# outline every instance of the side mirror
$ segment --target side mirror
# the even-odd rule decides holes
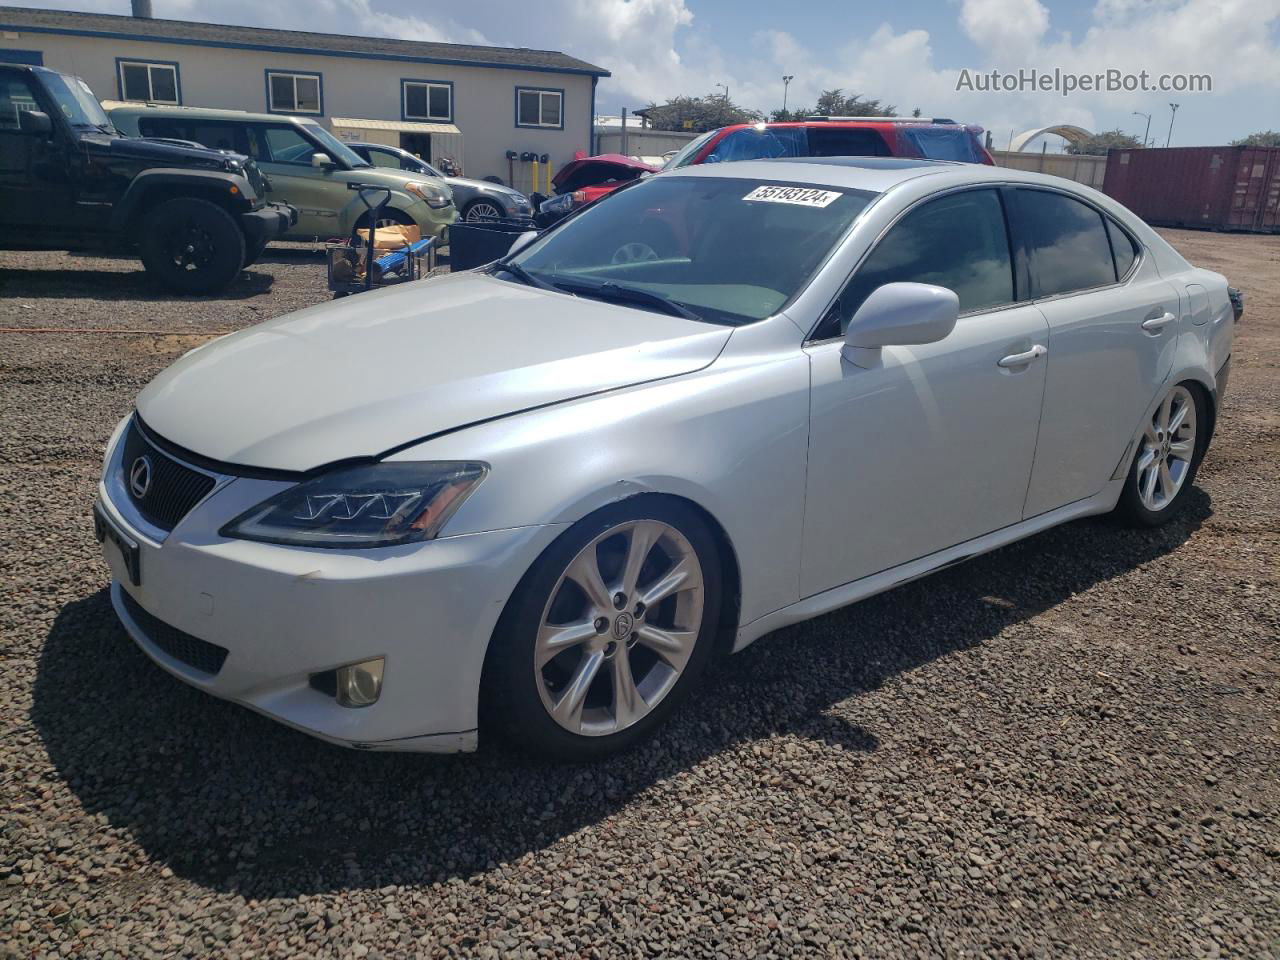
[[[957,321],[959,310],[958,297],[954,291],[937,286],[917,283],[898,282],[883,285],[872,292],[855,313],[845,334],[842,356],[851,363],[864,368],[878,366],[880,348],[884,346],[923,344],[940,341],[951,333]]]
[[[20,132],[27,135],[49,137],[52,133],[52,122],[48,114],[40,111],[23,111],[18,114]]]
[[[311,165],[313,168],[320,169],[333,166],[333,162],[331,158],[328,154],[321,152],[316,152],[311,155]]]
[[[508,251],[507,256],[514,255],[534,241],[540,235],[538,231],[531,230],[521,233],[516,237]]]

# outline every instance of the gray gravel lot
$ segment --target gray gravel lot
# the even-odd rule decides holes
[[[724,665],[652,744],[594,767],[536,766],[500,747],[459,758],[359,754],[327,746],[187,687],[155,668],[115,623],[88,517],[103,443],[146,380],[203,338],[325,299],[322,260],[303,246],[275,251],[219,300],[190,300],[154,294],[130,260],[91,260],[56,254],[0,255],[0,956],[764,956],[1280,956],[1280,489],[1280,238],[1167,233],[1193,260],[1227,273],[1248,295],[1224,418],[1186,516],[1156,532],[1123,531],[1099,520],[1081,521],[764,640]]]

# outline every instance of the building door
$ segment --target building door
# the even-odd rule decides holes
[[[401,148],[417,156],[428,163],[432,162],[431,145],[431,134],[413,133],[400,133],[400,144]]]

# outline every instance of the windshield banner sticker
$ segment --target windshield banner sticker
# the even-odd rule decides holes
[[[742,199],[749,201],[758,201],[793,204],[824,208],[843,195],[839,192],[812,188],[766,185],[757,187]]]

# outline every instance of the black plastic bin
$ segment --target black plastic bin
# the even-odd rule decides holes
[[[455,222],[449,229],[449,260],[451,272],[467,270],[490,263],[504,256],[520,234],[537,229],[530,219],[503,219]]]

